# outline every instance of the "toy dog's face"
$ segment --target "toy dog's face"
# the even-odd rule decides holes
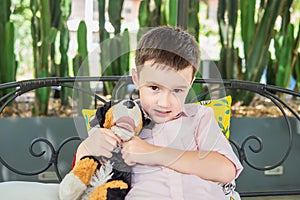
[[[105,114],[105,118],[103,126],[105,128],[109,128],[114,131],[116,135],[120,137],[121,140],[126,141],[139,134],[142,128],[143,124],[142,113],[139,107],[136,102],[129,100],[123,100],[114,105],[109,108]]]

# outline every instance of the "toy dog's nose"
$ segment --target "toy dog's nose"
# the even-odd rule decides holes
[[[129,100],[127,101],[126,101],[122,104],[125,106],[129,109],[131,109],[135,106],[134,102],[133,102]]]

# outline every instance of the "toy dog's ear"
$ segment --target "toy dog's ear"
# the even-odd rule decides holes
[[[107,102],[102,106],[98,108],[97,109],[95,118],[93,119],[89,122],[91,127],[94,127],[99,124],[101,128],[102,127],[103,129],[103,125],[105,120],[105,115],[108,110],[115,104],[116,104],[116,103],[112,101],[108,101],[110,102]]]

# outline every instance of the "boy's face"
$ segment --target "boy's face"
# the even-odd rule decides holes
[[[140,94],[140,99],[143,109],[155,123],[162,123],[173,119],[182,111],[182,107],[184,103],[185,99],[193,81],[193,67],[191,66],[179,71],[174,70],[169,67],[162,64],[152,64],[152,61],[146,61],[138,74],[134,69],[132,73],[133,80]]]

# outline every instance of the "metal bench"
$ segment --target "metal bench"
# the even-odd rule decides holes
[[[285,94],[300,98],[300,93],[290,90],[270,85],[261,84],[252,82],[232,80],[202,79],[196,79],[194,84],[207,84],[214,85],[213,89],[202,93],[195,99],[200,99],[210,93],[230,90],[237,91],[249,91],[268,99],[279,109],[282,114],[281,119],[285,125],[283,136],[286,143],[284,152],[280,155],[274,155],[276,162],[272,164],[264,165],[256,165],[253,161],[253,157],[258,158],[263,149],[265,141],[258,135],[245,133],[245,135],[231,131],[230,141],[240,160],[244,166],[246,171],[251,171],[251,173],[258,173],[262,175],[267,172],[272,173],[285,163],[293,150],[293,144],[297,148],[295,151],[300,151],[298,143],[296,145],[295,136],[295,131],[292,125],[299,126],[300,120],[299,114],[288,104],[287,100],[279,98],[278,94]],[[86,95],[93,97],[96,107],[98,101],[104,101],[104,97],[94,92],[85,90],[74,83],[91,82],[120,82],[119,87],[123,87],[129,84],[132,84],[130,76],[115,76],[111,77],[87,77],[43,78],[7,83],[0,84],[0,91],[11,89],[8,94],[0,98],[0,115],[4,108],[12,102],[19,96],[39,88],[56,86],[61,87],[71,88]],[[61,181],[65,173],[70,170],[71,166],[66,167],[65,172],[61,172],[60,167],[60,156],[65,149],[65,146],[72,142],[77,141],[69,152],[75,151],[76,146],[78,145],[81,138],[78,134],[74,133],[63,139],[58,144],[54,145],[51,140],[43,137],[37,137],[29,144],[29,152],[34,157],[42,158],[45,154],[47,150],[35,150],[35,147],[42,143],[49,150],[48,155],[48,159],[44,160],[41,168],[37,170],[29,171],[20,170],[21,166],[15,166],[12,162],[8,162],[0,152],[0,167],[3,167],[14,173],[26,176],[35,176],[43,174],[52,167],[57,178],[57,182]],[[239,192],[239,178],[237,181],[237,189],[242,197],[285,195],[289,195],[300,194],[300,184],[291,189],[289,188],[271,190],[269,189],[261,191],[245,190]],[[290,112],[293,117],[288,117],[286,110]],[[71,160],[73,155],[71,154],[68,159]],[[122,98],[116,94],[116,98]],[[11,133],[3,133],[2,134],[8,135]],[[15,148],[11,146],[12,152]],[[47,182],[47,178],[43,181]],[[274,145],[274,150],[277,148]],[[296,173],[294,176],[297,177]]]

